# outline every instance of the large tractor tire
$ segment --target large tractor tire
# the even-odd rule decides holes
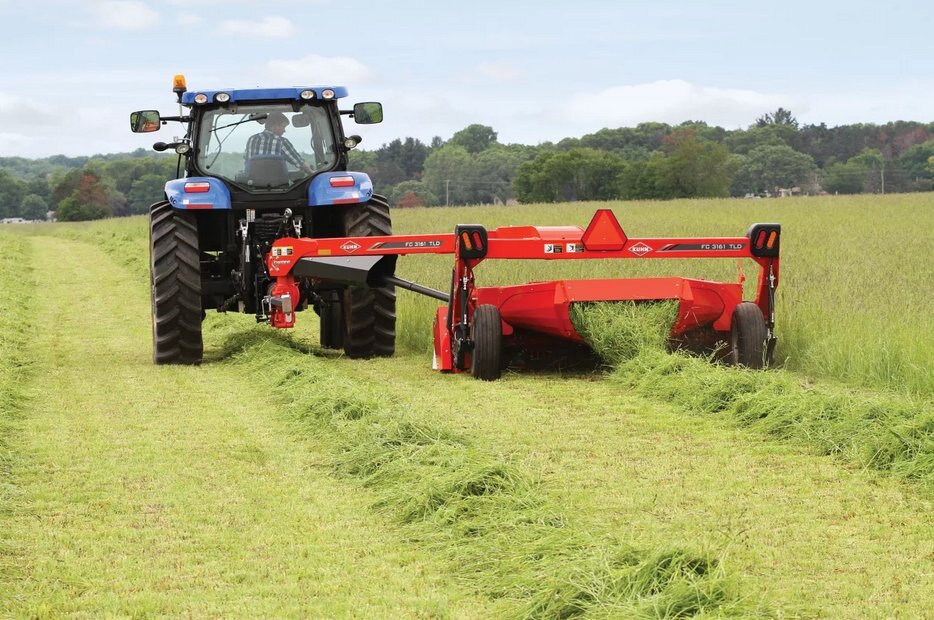
[[[490,381],[498,379],[501,375],[502,343],[502,324],[499,309],[493,305],[485,304],[477,307],[473,314],[471,326],[471,338],[474,346],[471,356],[471,372],[474,377],[481,380]]]
[[[345,353],[349,358],[362,358],[393,355],[395,346],[396,301],[395,288],[391,286],[376,288],[350,288],[345,291],[343,307],[343,318],[344,324],[343,345]],[[388,200],[375,194],[370,201],[346,206],[343,211],[344,232],[346,236],[357,237],[393,234]]]
[[[767,327],[761,309],[753,302],[742,302],[735,307],[732,320],[728,360],[733,364],[755,369],[760,369],[766,366],[766,353]]]
[[[197,222],[191,214],[174,209],[168,202],[159,202],[150,208],[150,275],[152,298],[153,359],[155,364],[200,364],[203,355],[200,262]]]

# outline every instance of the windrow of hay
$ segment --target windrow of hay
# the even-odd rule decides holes
[[[19,493],[11,478],[14,456],[8,443],[11,435],[15,431],[27,397],[24,386],[31,369],[31,363],[27,346],[31,336],[30,311],[33,286],[29,256],[30,250],[28,240],[8,234],[0,234],[0,584],[9,579],[13,564],[6,560],[13,551],[13,541],[8,538],[9,530],[1,524],[13,508]]]
[[[746,600],[714,554],[676,548],[643,550],[613,538],[597,538],[575,526],[546,497],[540,481],[506,457],[491,454],[407,407],[407,403],[388,401],[378,387],[339,375],[326,361],[296,350],[279,339],[245,342],[234,336],[227,349],[235,352],[227,363],[241,364],[253,376],[263,376],[298,428],[331,447],[334,472],[366,486],[377,498],[374,508],[391,516],[414,543],[425,545],[450,563],[451,570],[471,588],[495,601],[503,616],[535,618],[570,618],[591,615],[626,617],[670,618],[700,615],[723,617],[766,617],[770,615],[757,601]]]
[[[789,373],[780,371],[757,371],[720,365],[681,353],[666,354],[663,334],[667,335],[675,317],[667,304],[621,303],[579,304],[571,310],[575,326],[597,353],[615,368],[614,380],[648,398],[673,402],[689,411],[724,415],[739,425],[763,432],[771,436],[808,445],[818,453],[838,456],[858,466],[884,471],[896,477],[919,483],[926,492],[934,492],[934,408],[929,401],[826,384],[813,385]]]
[[[610,302],[576,303],[571,305],[570,318],[575,328],[601,358],[613,366],[636,357],[644,351],[664,351],[672,326],[676,320],[679,306],[678,300],[662,300],[651,302],[620,301]]]

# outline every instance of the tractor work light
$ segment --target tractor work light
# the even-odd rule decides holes
[[[206,94],[202,93],[198,93],[194,98],[194,102],[197,104],[204,104],[208,102],[208,98]]]
[[[220,92],[215,95],[215,101],[221,103],[226,103],[230,101],[230,94],[225,92]]]
[[[211,184],[208,182],[189,182],[184,185],[184,191],[187,193],[205,193],[209,192],[211,188]]]
[[[300,92],[300,98],[304,100],[310,100],[315,98],[317,96],[313,90],[304,90]]]
[[[350,150],[356,147],[360,143],[356,136],[351,136],[344,139],[343,144],[346,149]]]
[[[185,143],[180,143],[175,146],[175,152],[180,155],[185,154],[189,152],[191,148],[189,144]]]
[[[335,91],[331,89],[325,89],[322,93],[322,97],[327,100],[333,99],[335,96]]]

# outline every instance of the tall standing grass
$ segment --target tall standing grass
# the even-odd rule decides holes
[[[667,202],[625,202],[397,210],[393,213],[396,232],[450,232],[456,223],[480,223],[488,227],[525,224],[586,226],[595,208],[612,208],[629,236],[635,237],[696,236],[742,236],[753,222],[782,222],[781,276],[777,305],[778,362],[786,368],[817,378],[826,378],[856,386],[882,388],[924,398],[934,397],[934,313],[930,312],[934,298],[929,283],[934,280],[934,261],[929,260],[934,241],[934,193],[844,197],[809,197],[763,200],[683,200]],[[477,267],[477,285],[510,284],[565,278],[680,276],[736,281],[737,263],[729,260],[631,260],[609,261],[490,261]],[[416,351],[430,351],[430,327],[436,302],[402,292],[399,304],[400,347]],[[448,257],[410,256],[399,260],[400,275],[447,290],[452,260]],[[751,261],[741,266],[747,277],[747,298],[751,296],[757,270]]]

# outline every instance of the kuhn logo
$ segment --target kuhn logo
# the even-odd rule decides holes
[[[630,249],[628,250],[639,256],[643,256],[648,253],[653,251],[653,248],[641,242],[640,242],[628,248]]]
[[[347,253],[352,253],[356,251],[362,247],[360,245],[352,241],[347,241],[339,247]]]

